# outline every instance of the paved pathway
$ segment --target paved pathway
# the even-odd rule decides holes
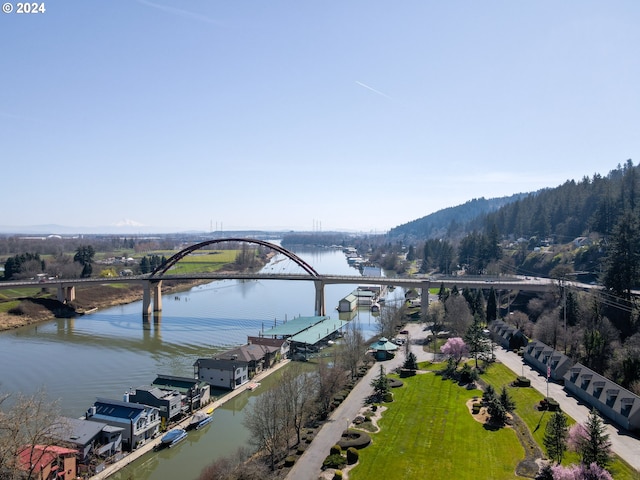
[[[338,440],[344,431],[359,412],[365,400],[373,391],[370,383],[379,373],[379,367],[376,363],[358,383],[345,400],[333,413],[317,434],[305,452],[298,460],[287,476],[287,480],[315,480],[319,478],[324,460],[329,453],[330,449]],[[617,428],[610,424],[606,424],[614,452],[640,472],[640,440]],[[499,348],[494,351],[498,360],[518,375],[523,375],[530,379],[534,388],[547,397],[547,385],[546,378],[523,362],[521,357],[512,352]],[[590,409],[566,392],[560,384],[548,383],[548,395],[558,401],[563,411],[580,423],[586,422]],[[433,353],[424,352],[422,342],[427,334],[421,324],[408,324],[407,329],[412,340],[411,350],[417,357],[418,361],[433,360]],[[403,348],[399,348],[399,352],[394,359],[378,363],[383,365],[387,373],[398,367],[404,362]]]
[[[322,426],[305,452],[296,462],[286,477],[289,480],[316,480],[320,475],[324,459],[329,455],[330,449],[340,438],[343,432],[350,424],[353,419],[357,416],[367,397],[373,393],[373,389],[370,385],[373,379],[379,375],[379,364],[383,365],[386,372],[390,372],[404,363],[403,347],[400,348],[394,359],[376,363],[356,385],[344,401],[334,411],[327,422]],[[407,328],[411,342],[411,348],[419,362],[431,359],[433,355],[424,352],[421,342],[426,335],[421,324],[408,324]]]

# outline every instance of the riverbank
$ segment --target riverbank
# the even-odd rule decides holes
[[[138,448],[134,451],[127,454],[120,460],[110,465],[101,472],[90,478],[92,480],[102,480],[106,479],[134,461],[148,454],[154,453],[154,449],[160,445],[161,441],[162,435],[158,435],[157,437]],[[198,411],[205,413],[212,408],[214,409],[212,415],[215,415],[215,410],[234,398],[250,389],[252,384],[258,383],[263,379],[288,364],[291,360],[282,360],[271,368],[260,373],[253,377],[251,381],[231,391],[222,397],[208,404]],[[190,416],[169,428],[180,428],[187,429],[191,420],[192,416]]]
[[[17,306],[10,310],[16,313],[0,312],[0,332],[30,325],[34,325],[63,317],[80,316],[85,313],[131,303],[142,300],[143,296],[143,289],[141,285],[119,284],[117,285],[101,285],[86,287],[77,287],[76,292],[76,299],[69,305],[62,303],[55,299],[42,295],[35,297],[20,298]],[[176,293],[189,290],[193,287],[209,281],[191,281],[179,282],[163,282],[162,294]]]

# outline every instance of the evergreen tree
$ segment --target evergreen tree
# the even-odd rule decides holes
[[[371,386],[374,388],[373,397],[378,401],[383,401],[389,392],[390,388],[388,379],[385,373],[384,367],[380,364],[380,371],[378,376],[372,380]]]
[[[554,413],[547,423],[543,440],[543,443],[550,459],[558,464],[561,463],[567,449],[568,427],[567,419],[563,412],[558,411]]]
[[[594,407],[591,411],[584,425],[576,424],[569,430],[569,439],[568,443],[577,451],[581,458],[581,463],[588,466],[594,463],[605,469],[611,461],[611,444],[609,440],[609,436],[605,431],[605,427],[600,417]]]
[[[492,287],[489,292],[486,309],[486,318],[487,322],[495,321],[498,317],[498,307],[497,302],[496,293],[493,287]]]

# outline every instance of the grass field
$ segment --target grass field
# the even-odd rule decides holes
[[[373,435],[372,445],[360,451],[360,462],[349,474],[349,479],[362,480],[374,478],[397,479],[429,478],[446,480],[451,479],[513,479],[516,465],[524,456],[524,451],[512,429],[488,430],[472,418],[466,405],[467,400],[482,394],[479,390],[468,390],[431,372],[404,379],[405,386],[394,390],[395,401],[391,403],[380,421],[381,432]]]
[[[466,405],[467,400],[483,393],[479,390],[467,390],[451,380],[444,380],[433,372],[403,379],[405,386],[394,390],[394,402],[390,403],[380,422],[381,432],[372,435],[373,443],[368,447],[360,451],[360,460],[357,466],[348,473],[351,480],[363,480],[371,478],[404,479],[422,478],[441,479],[490,479],[495,480],[520,478],[515,475],[515,467],[524,457],[524,451],[514,431],[510,428],[491,430],[486,428],[471,416]],[[532,388],[508,388],[516,404],[516,412],[528,426],[538,444],[542,446],[542,441],[549,413],[539,411],[534,407],[544,396]],[[500,364],[493,364],[482,377],[499,392],[503,385],[508,385],[516,378],[516,374]],[[636,480],[640,477],[628,464],[616,458],[610,469],[617,480]],[[420,363],[422,370],[441,370],[444,364]],[[564,464],[578,463],[577,454],[568,452]],[[570,425],[575,422],[569,418]]]
[[[536,405],[545,397],[533,388],[514,388],[507,388],[516,404],[515,413],[526,423],[534,438],[544,452],[543,441],[546,425],[550,417],[549,412],[537,410]],[[485,381],[493,385],[498,393],[504,385],[508,385],[516,378],[516,374],[502,364],[491,364],[487,371],[482,376]],[[615,479],[632,480],[638,480],[640,475],[624,461],[616,457],[614,461],[609,468]],[[579,456],[574,452],[567,452],[563,464],[579,463]],[[568,425],[573,425],[576,421],[568,416]]]
[[[211,273],[220,270],[223,266],[234,262],[239,251],[237,250],[223,250],[219,251],[204,251],[200,253],[188,255],[182,259],[166,273],[172,274],[205,273]]]

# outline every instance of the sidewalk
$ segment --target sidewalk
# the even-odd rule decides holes
[[[127,454],[120,460],[110,465],[101,472],[89,478],[92,480],[103,480],[107,478],[136,460],[149,453],[153,453],[154,448],[160,444],[162,435],[157,436],[132,452]],[[259,382],[264,378],[286,365],[291,360],[283,360],[273,367],[258,374],[249,382],[208,404],[199,411],[205,412],[213,407],[214,410],[233,398],[246,391],[248,387],[251,383]],[[191,418],[191,415],[177,424],[171,426],[171,429],[176,428],[180,428],[187,429]]]

